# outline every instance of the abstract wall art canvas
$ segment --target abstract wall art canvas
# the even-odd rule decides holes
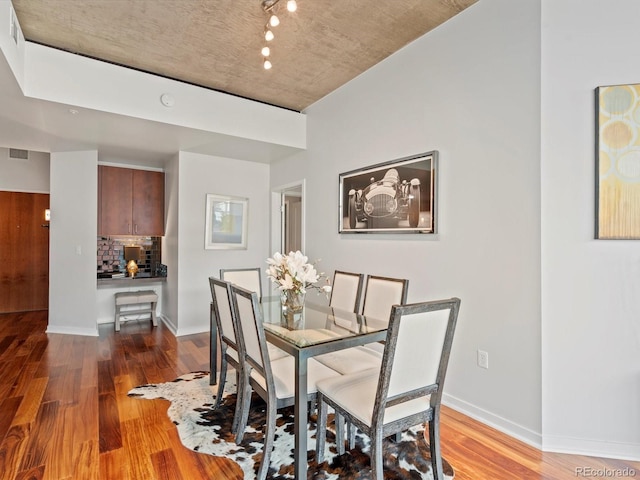
[[[640,84],[601,86],[596,89],[596,198],[595,239],[640,239]]]

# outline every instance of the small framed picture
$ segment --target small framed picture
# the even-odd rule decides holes
[[[436,233],[437,166],[438,152],[432,151],[370,166],[344,173],[339,175],[339,233]]]
[[[248,206],[248,198],[211,194],[206,194],[205,248],[206,249],[247,249]]]

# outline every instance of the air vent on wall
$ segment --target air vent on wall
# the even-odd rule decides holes
[[[10,158],[21,159],[28,159],[28,150],[26,150],[10,148],[9,151],[9,156]]]

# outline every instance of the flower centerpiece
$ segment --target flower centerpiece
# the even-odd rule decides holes
[[[309,263],[307,256],[298,251],[284,255],[278,252],[274,254],[272,258],[267,259],[268,267],[266,273],[273,283],[277,285],[280,291],[283,308],[286,316],[301,312],[304,304],[305,293],[309,290],[314,289],[327,295],[331,292],[331,286],[323,273],[318,273],[314,263]],[[323,278],[327,284],[320,286],[316,284]]]

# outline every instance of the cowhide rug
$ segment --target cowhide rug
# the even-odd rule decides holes
[[[127,395],[148,399],[165,399],[171,402],[167,415],[176,425],[183,445],[194,451],[229,458],[236,462],[243,471],[245,479],[254,479],[262,456],[262,431],[265,419],[265,404],[260,397],[254,394],[247,428],[242,443],[237,445],[231,431],[236,398],[234,385],[227,385],[222,403],[217,410],[212,409],[218,386],[209,386],[209,372],[195,372],[182,376],[171,382],[139,386],[131,390]],[[370,442],[367,436],[358,433],[356,437],[356,447],[340,456],[336,454],[335,437],[332,431],[327,432],[327,448],[324,462],[319,465],[315,462],[316,417],[314,413],[308,426],[308,478],[315,480],[354,479],[371,479],[370,460],[368,455]],[[423,437],[423,427],[416,427],[402,434],[401,442],[384,441],[384,461],[385,479],[432,479],[429,448]],[[294,447],[293,424],[293,407],[279,410],[276,426],[275,446],[271,456],[268,478],[274,480],[294,478],[292,453]],[[448,480],[453,479],[453,468],[443,459],[445,475]],[[234,383],[235,372],[230,370],[227,376],[228,382]]]

